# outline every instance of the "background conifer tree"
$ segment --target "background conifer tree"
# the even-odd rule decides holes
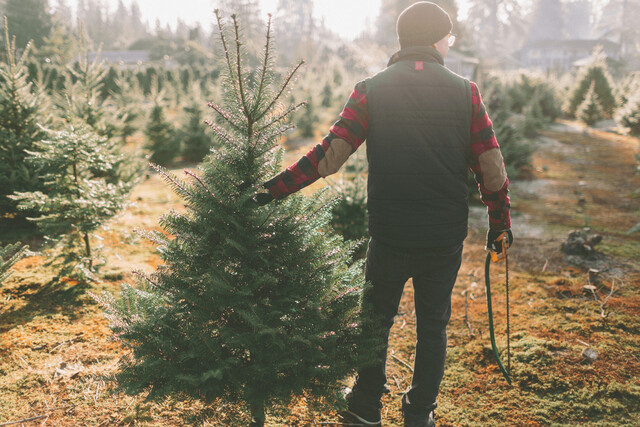
[[[315,126],[318,120],[318,116],[315,114],[315,110],[313,100],[309,94],[307,94],[307,99],[306,107],[301,110],[297,115],[296,119],[296,124],[301,136],[304,138],[310,138],[314,136]]]
[[[333,95],[332,88],[329,82],[327,81],[322,91],[322,98],[321,105],[326,108],[328,108],[332,106],[333,100]]]
[[[134,184],[139,168],[112,141],[98,135],[84,123],[77,121],[76,125],[69,125],[67,130],[56,132],[50,131],[47,139],[35,143],[29,162],[44,172],[43,178],[48,190],[46,194],[40,191],[24,192],[16,192],[11,198],[19,202],[18,208],[39,211],[42,215],[32,219],[46,236],[54,240],[63,236],[67,236],[68,256],[69,266],[77,270],[78,277],[90,277],[93,266],[93,257],[90,234],[121,210],[126,205],[128,194]],[[79,255],[72,250],[80,244],[84,247],[83,255]]]
[[[184,109],[184,114],[182,127],[179,131],[179,139],[182,144],[182,156],[186,161],[199,163],[210,151],[214,143],[214,137],[211,131],[204,126],[204,112],[202,106],[207,104],[201,101],[203,97],[199,86],[194,85],[190,92],[190,102]]]
[[[147,139],[147,148],[151,154],[150,161],[160,165],[165,166],[172,162],[179,153],[179,142],[176,137],[176,131],[173,125],[167,119],[165,113],[165,107],[162,100],[162,94],[154,96],[154,103],[149,114],[144,132]]]
[[[640,135],[640,87],[639,87],[630,95],[628,100],[624,106],[616,113],[616,120],[619,125],[628,128],[630,133],[633,135]]]
[[[108,72],[104,65],[104,61],[100,61],[98,55],[93,61],[89,61],[85,42],[82,35],[81,40],[83,47],[79,62],[67,67],[68,71],[63,96],[58,101],[59,106],[64,112],[66,121],[82,120],[101,136],[113,137],[116,132],[117,126],[112,119],[115,114],[114,104],[105,102],[106,100],[102,95],[104,80]]]
[[[616,101],[613,90],[610,76],[607,70],[604,60],[598,60],[584,69],[577,78],[576,82],[567,99],[565,106],[565,111],[572,117],[576,117],[578,107],[583,103],[592,84],[601,106],[603,113],[605,117],[612,117],[614,111],[616,106]]]
[[[45,96],[28,81],[28,71],[25,62],[29,55],[30,46],[26,47],[19,61],[16,58],[16,41],[10,42],[5,19],[5,61],[0,62],[0,221],[5,222],[8,217],[18,217],[22,218],[35,212],[19,212],[15,201],[8,198],[14,191],[26,191],[43,190],[43,184],[38,170],[27,165],[24,160],[28,155],[26,150],[32,150],[36,141],[42,139],[44,134],[38,124],[46,124],[47,119],[44,113],[46,106]]]
[[[138,129],[140,120],[142,115],[140,111],[140,106],[143,102],[142,92],[136,80],[130,81],[123,76],[121,76],[116,80],[117,92],[112,94],[116,109],[116,113],[114,119],[114,124],[116,128],[115,135],[121,137],[124,144],[128,137],[134,134]]]
[[[220,398],[236,403],[245,403],[257,426],[264,422],[264,408],[277,403],[285,404],[296,394],[306,391],[332,400],[341,394],[339,382],[377,352],[360,332],[363,323],[359,309],[364,283],[361,263],[351,261],[355,245],[328,231],[332,204],[319,194],[306,198],[299,194],[260,207],[252,200],[264,181],[279,171],[283,150],[276,148],[279,137],[291,127],[286,118],[303,104],[288,106],[281,104],[302,62],[293,68],[280,85],[275,86],[273,50],[269,21],[262,64],[253,73],[245,68],[237,18],[233,15],[233,46],[228,42],[229,32],[216,12],[226,65],[223,82],[225,106],[208,104],[225,123],[224,127],[209,121],[221,147],[206,158],[197,173],[185,171],[191,178],[185,182],[160,167],[155,167],[186,203],[187,211],[167,213],[160,222],[166,233],[143,233],[158,244],[163,263],[152,276],[140,273],[140,286],[124,285],[119,299],[107,294],[97,298],[105,306],[116,336],[134,351],[124,361],[116,377],[121,388],[130,393],[149,391],[148,399],[181,394],[209,400]],[[363,351],[355,352],[357,342]]]
[[[577,118],[589,126],[593,126],[600,120],[603,118],[603,110],[600,104],[599,99],[595,92],[595,82],[593,82],[590,87],[583,102],[581,103],[576,112]]]

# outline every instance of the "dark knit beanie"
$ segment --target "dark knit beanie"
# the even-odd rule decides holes
[[[429,46],[439,41],[451,32],[453,26],[449,14],[439,6],[431,2],[423,1],[413,4],[404,10],[397,19],[397,32],[401,48],[405,48],[413,46]]]

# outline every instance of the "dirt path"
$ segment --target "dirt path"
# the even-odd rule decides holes
[[[635,157],[640,145],[637,139],[595,131],[588,135],[566,123],[544,132],[533,160],[534,180],[515,183],[512,188],[515,244],[511,251],[512,374],[515,386],[509,387],[501,376],[491,352],[487,328],[483,270],[486,217],[483,208],[472,208],[470,235],[465,244],[464,261],[453,296],[453,315],[449,330],[449,359],[437,410],[438,426],[640,425],[640,249],[639,234],[629,235],[625,232],[640,220],[640,184]],[[110,395],[101,375],[113,372],[123,351],[119,344],[111,341],[107,322],[87,291],[71,281],[51,280],[55,274],[41,256],[21,260],[13,277],[0,290],[0,423],[40,416],[35,422],[41,425],[130,425],[169,426],[191,424],[208,417],[214,420],[203,425],[223,425],[233,407],[216,406],[207,410],[198,402],[169,401],[163,404],[146,404],[139,398]],[[155,228],[159,216],[171,207],[180,208],[179,200],[154,176],[137,188],[133,198],[138,204],[114,220],[110,231],[101,233],[107,263],[103,271],[106,281],[91,287],[90,292],[117,291],[122,280],[131,281],[130,269],[152,270],[159,261],[152,246],[132,233],[134,227]],[[413,364],[415,317],[412,305],[412,287],[408,283],[390,341],[395,357],[388,360],[390,394],[384,397],[384,426],[401,426],[400,394],[410,383],[411,371],[403,362]],[[597,248],[601,254],[590,260],[568,259],[559,249],[569,230],[587,226],[605,238]],[[334,419],[334,414],[319,415],[309,411],[303,398],[292,407],[293,414],[286,419],[271,417],[272,425],[312,425]],[[494,306],[499,347],[504,350],[504,282],[496,269],[494,289]],[[604,308],[607,318],[601,317],[601,304],[585,288],[589,266],[602,270],[596,292],[601,301],[614,289]],[[598,360],[590,363],[581,355],[587,345],[598,353]],[[305,150],[303,146],[286,158],[294,162]],[[469,328],[465,320],[465,289],[467,294]]]
[[[494,362],[488,334],[482,248],[486,224],[484,209],[472,209],[471,233],[465,244],[464,260],[454,292],[452,320],[449,329],[449,359],[439,401],[438,426],[511,425],[515,426],[583,424],[588,425],[637,425],[640,420],[640,391],[639,331],[640,243],[637,235],[627,235],[626,231],[640,220],[640,176],[636,175],[638,140],[600,132],[584,135],[581,128],[576,132],[574,125],[561,124],[541,136],[533,164],[535,180],[516,182],[512,187],[515,244],[510,253],[512,375],[515,379],[513,388],[507,385]],[[391,339],[396,356],[409,363],[413,363],[415,315],[412,304],[412,290],[408,285]],[[559,250],[569,231],[588,227],[605,238],[597,249],[602,253],[590,259],[566,256]],[[398,395],[409,384],[411,372],[394,359],[389,362],[391,394],[386,400],[386,425],[402,426]],[[506,348],[503,276],[498,273],[494,279],[494,306],[499,348]],[[604,301],[614,283],[614,292],[605,307],[607,318],[601,318],[601,306],[590,292],[584,290],[590,266],[601,271],[596,293]],[[582,355],[586,343],[599,353],[598,360],[590,364]],[[468,316],[474,336],[466,324],[464,290],[468,293]]]

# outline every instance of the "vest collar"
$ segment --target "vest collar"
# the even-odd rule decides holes
[[[421,60],[429,62],[437,62],[441,65],[444,65],[444,59],[440,53],[434,48],[430,46],[414,46],[399,50],[393,54],[388,63],[387,68],[397,62],[407,60]]]

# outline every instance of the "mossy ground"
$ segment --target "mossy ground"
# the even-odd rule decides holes
[[[493,358],[489,341],[483,274],[485,218],[482,209],[472,209],[471,230],[465,245],[464,260],[453,295],[453,314],[449,329],[448,362],[437,411],[438,426],[640,425],[640,244],[637,236],[625,232],[638,222],[640,177],[635,174],[638,140],[602,132],[578,133],[558,129],[544,132],[533,161],[535,180],[513,184],[513,224],[516,241],[510,252],[511,361],[512,387],[505,383]],[[102,312],[87,292],[118,291],[120,282],[132,282],[131,269],[152,270],[159,261],[154,246],[132,232],[134,228],[158,229],[158,217],[170,208],[181,209],[180,201],[156,175],[140,183],[131,198],[136,204],[112,221],[108,230],[98,231],[106,263],[99,273],[103,281],[86,286],[57,276],[54,266],[46,266],[45,253],[22,260],[9,280],[0,290],[0,423],[43,415],[32,424],[64,426],[142,425],[147,426],[226,425],[239,408],[219,401],[205,407],[201,402],[175,399],[160,404],[144,402],[144,396],[134,397],[112,394],[102,376],[113,372],[126,349],[110,339],[110,330]],[[413,288],[408,283],[391,336],[388,376],[391,393],[384,397],[384,426],[401,426],[400,395],[410,383],[413,358],[415,335],[415,315],[412,304]],[[568,230],[587,226],[604,237],[594,262],[601,271],[595,294],[584,289],[590,260],[572,264],[559,250]],[[270,425],[318,425],[336,420],[335,413],[320,413],[311,409],[306,398],[300,397],[290,406],[291,415],[270,414]],[[504,279],[498,265],[493,278],[494,311],[499,345],[506,363]],[[291,163],[309,148],[298,145],[290,149],[284,162]],[[589,363],[581,354],[588,345],[599,354],[598,360]],[[469,329],[465,317],[465,289],[467,296]],[[323,185],[321,181],[305,191],[310,192]],[[611,294],[603,308],[601,303]]]

